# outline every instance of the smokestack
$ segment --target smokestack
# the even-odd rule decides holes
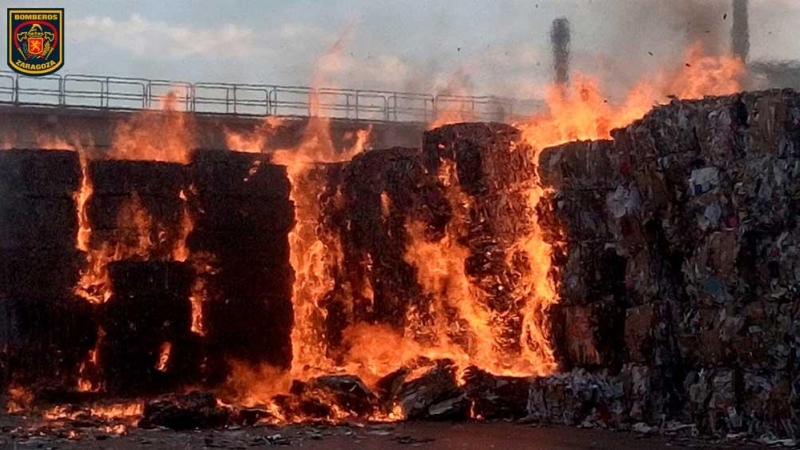
[[[565,18],[558,18],[553,21],[551,32],[551,42],[553,53],[553,58],[555,74],[555,82],[560,85],[566,85],[569,80],[569,50],[571,37],[570,34],[570,26],[569,21]]]
[[[749,28],[748,5],[748,0],[733,0],[733,15],[732,38],[732,50],[734,55],[740,57],[743,61],[747,61],[749,53]]]

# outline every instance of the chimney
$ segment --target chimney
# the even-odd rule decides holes
[[[732,38],[732,51],[734,55],[740,57],[744,62],[748,59],[750,43],[749,42],[749,28],[748,5],[748,0],[733,0],[733,15]]]
[[[565,18],[558,18],[553,21],[551,32],[551,42],[553,54],[553,61],[555,73],[555,82],[559,85],[566,85],[569,80],[569,50],[571,37],[570,34],[570,26],[569,21]]]

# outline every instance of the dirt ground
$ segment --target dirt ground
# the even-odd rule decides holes
[[[479,449],[516,450],[528,449],[543,450],[611,450],[624,449],[661,450],[681,448],[732,448],[728,443],[714,443],[674,437],[642,437],[634,434],[560,427],[543,427],[527,424],[501,423],[417,423],[335,426],[298,426],[280,427],[264,426],[235,429],[208,431],[178,432],[167,430],[152,430],[130,429],[118,436],[95,429],[70,427],[62,430],[51,430],[40,436],[19,434],[20,427],[28,424],[5,420],[0,437],[0,449],[89,450],[131,450],[135,449],[170,450],[205,449],[300,448],[311,450],[348,450],[353,449],[376,450],[398,449],[461,450]],[[739,448],[757,448],[750,445]]]

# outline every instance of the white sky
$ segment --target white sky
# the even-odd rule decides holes
[[[619,84],[629,83],[647,68],[674,60],[691,39],[684,30],[698,25],[694,7],[675,12],[666,10],[691,0],[404,0],[267,0],[190,0],[12,1],[3,2],[10,7],[64,7],[66,16],[66,64],[60,73],[96,74],[181,80],[310,85],[313,66],[351,23],[354,29],[340,58],[324,70],[326,86],[430,92],[455,84],[475,94],[492,94],[521,97],[534,97],[550,78],[549,27],[554,17],[567,16],[572,23],[573,67]],[[751,60],[800,59],[800,0],[751,0]],[[702,34],[717,34],[722,45],[727,46],[730,22],[730,0],[693,0],[707,10],[710,4],[713,13],[700,25]]]

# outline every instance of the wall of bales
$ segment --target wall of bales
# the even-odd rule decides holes
[[[800,96],[792,91],[769,91],[671,104],[655,109],[643,119],[613,133],[613,141],[573,143],[544,151],[540,171],[543,183],[553,190],[545,204],[550,241],[566,255],[555,259],[560,267],[562,303],[554,312],[560,355],[567,373],[533,384],[530,410],[544,419],[562,423],[596,423],[647,422],[665,429],[678,428],[677,422],[690,423],[702,433],[724,434],[742,432],[794,436],[798,426],[796,393],[798,365],[800,256],[798,252],[800,199]],[[566,400],[565,385],[582,401]]]
[[[181,384],[201,382],[215,383],[226,379],[229,360],[286,367],[290,363],[291,295],[292,272],[288,257],[288,235],[294,219],[285,167],[266,164],[251,172],[260,155],[215,151],[197,151],[189,165],[144,161],[90,160],[85,169],[93,191],[86,204],[86,215],[92,229],[85,251],[78,250],[78,193],[83,181],[80,160],[75,152],[40,150],[0,150],[0,332],[4,381],[58,390],[74,390],[82,378],[113,393],[125,395],[169,389]],[[99,257],[109,260],[103,266],[113,294],[101,301],[92,302],[75,294],[79,281]],[[203,306],[202,335],[192,332],[192,297],[198,280],[202,278]],[[164,342],[172,344],[167,367],[157,369]],[[102,283],[87,288],[97,298],[103,298]],[[91,350],[96,350],[99,364],[91,363]],[[176,256],[177,248],[184,247],[183,256]]]
[[[538,207],[546,240],[552,245],[561,302],[549,311],[560,373],[537,379],[500,378],[475,370],[465,390],[486,417],[529,417],[548,422],[668,431],[691,429],[710,434],[745,433],[793,436],[798,423],[798,317],[800,181],[800,96],[791,91],[771,91],[667,104],[613,135],[613,140],[572,143],[543,151],[538,172],[548,194]],[[402,329],[399,318],[411,302],[426,302],[412,267],[403,259],[410,217],[423,223],[430,241],[440,240],[454,212],[434,174],[448,161],[454,163],[459,189],[472,200],[464,243],[470,249],[469,274],[476,283],[518,270],[479,259],[488,247],[500,256],[529,224],[507,220],[524,202],[513,197],[530,183],[530,160],[504,160],[500,152],[520,136],[510,126],[454,125],[426,134],[424,150],[398,149],[368,152],[347,165],[323,168],[324,176],[336,184],[319,208],[327,213],[323,227],[338,234],[345,254],[336,285],[369,285],[374,292],[372,307],[352,310],[353,317],[331,314],[329,320],[378,322]],[[217,270],[206,273],[208,292],[203,356],[210,365],[207,380],[223,378],[227,354],[246,361],[287,365],[290,357],[291,285],[287,236],[294,220],[285,169],[263,162],[257,172],[250,171],[259,155],[199,151],[189,166],[108,161],[93,163],[89,170],[101,181],[103,171],[119,171],[112,179],[137,184],[136,170],[174,175],[146,176],[136,187],[146,208],[160,208],[164,218],[177,213],[182,189],[195,223],[187,242],[191,255],[214,254]],[[98,309],[71,294],[86,256],[75,251],[76,222],[74,194],[81,182],[80,164],[72,152],[0,151],[0,247],[2,339],[21,350],[5,357],[5,363],[28,364],[30,374],[46,373],[29,355],[41,351],[71,380],[82,356],[97,343]],[[119,287],[138,277],[183,285],[181,270],[163,260],[149,265],[120,265],[111,277]],[[176,291],[177,334],[185,336],[186,355],[194,354],[186,313],[189,291]],[[131,193],[108,191],[99,180],[97,202]],[[202,357],[187,356],[186,367],[202,366]],[[447,394],[461,399],[461,388],[450,382]],[[132,296],[165,291],[154,288],[125,294]],[[491,306],[500,312],[506,303],[501,296]],[[513,276],[502,290],[514,296]],[[119,225],[97,228],[118,235]],[[94,221],[103,222],[101,213],[90,213]],[[141,349],[139,355],[154,355],[153,349]],[[335,311],[336,292],[328,303]]]

